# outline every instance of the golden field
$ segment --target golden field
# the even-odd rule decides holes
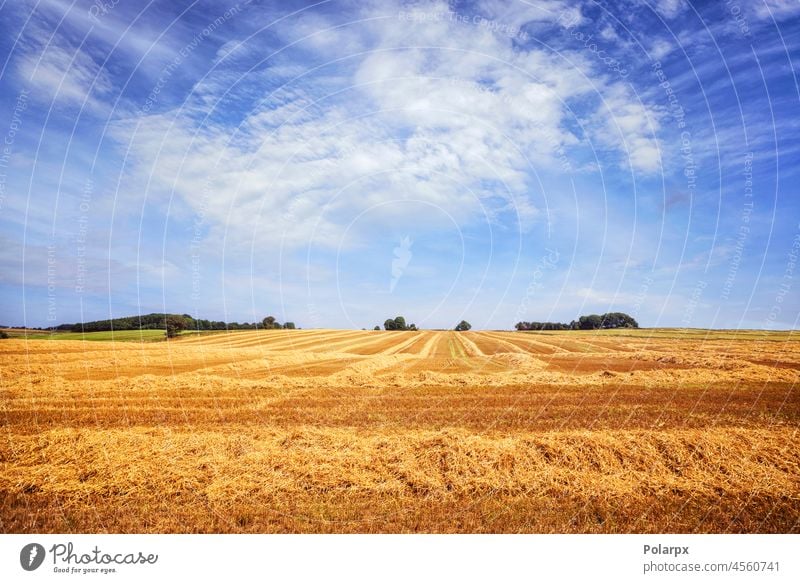
[[[787,333],[657,330],[543,333],[478,332],[246,331],[180,338],[167,342],[98,342],[13,339],[0,341],[0,527],[10,532],[800,532],[800,334]]]

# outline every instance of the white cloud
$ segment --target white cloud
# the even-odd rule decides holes
[[[624,153],[623,163],[628,163],[633,169],[650,173],[661,170],[660,142],[656,137],[659,127],[659,114],[642,103],[633,99],[625,88],[620,85],[609,89],[603,96],[603,106],[593,115],[593,124],[596,128],[595,135],[599,144],[614,148]]]
[[[183,23],[181,19],[170,21],[170,34],[162,34],[164,20],[158,19],[152,27],[148,25],[149,15],[156,10],[146,11],[126,3],[95,0],[25,0],[35,11],[35,16],[26,28],[30,31],[29,36],[35,39],[48,38],[57,23],[61,35],[70,38],[82,38],[88,35],[89,40],[99,52],[114,49],[114,60],[125,58],[137,67],[137,72],[156,77],[163,67],[174,58],[181,46],[177,43],[170,47],[172,40],[193,36],[196,31]],[[130,19],[130,8],[135,9],[139,18],[133,23]],[[211,20],[218,16],[213,13]]]
[[[684,11],[687,7],[685,0],[640,0],[641,3],[646,5],[657,12],[666,19],[674,19]]]
[[[664,39],[657,39],[651,44],[649,52],[652,59],[657,61],[662,59],[674,50],[674,45]]]
[[[100,109],[105,107],[96,97],[109,93],[113,86],[109,75],[87,54],[66,44],[60,45],[58,39],[37,52],[25,52],[17,59],[17,70],[24,82],[32,87],[32,97],[40,101],[49,102],[58,102],[75,106],[86,105],[91,108]]]
[[[281,238],[290,246],[306,244],[310,239],[333,247],[358,243],[358,229],[349,229],[350,241],[341,241],[354,218],[374,208],[375,217],[433,227],[450,220],[462,225],[485,220],[509,223],[516,214],[520,225],[529,227],[539,213],[528,193],[532,176],[541,171],[560,172],[557,156],[571,148],[585,148],[587,139],[618,152],[621,163],[646,173],[659,169],[658,146],[650,131],[658,127],[655,115],[622,85],[594,72],[592,59],[578,52],[560,55],[535,48],[520,51],[504,29],[457,19],[443,2],[417,5],[415,16],[399,17],[400,7],[366,8],[352,17],[353,26],[338,28],[320,15],[304,16],[299,27],[283,26],[284,44],[309,35],[314,39],[297,47],[322,62],[344,59],[343,64],[325,66],[278,90],[268,92],[242,117],[238,127],[211,117],[199,122],[232,83],[254,88],[274,80],[269,68],[229,79],[223,69],[198,83],[184,110],[130,120],[115,126],[114,135],[127,144],[139,170],[128,186],[149,189],[148,196],[173,193],[195,212],[202,212],[212,227],[212,237],[220,237],[227,228],[227,241],[274,242]],[[541,7],[529,14],[494,11],[498,18],[510,14],[509,27],[544,18]],[[588,106],[590,111],[587,135],[579,137],[569,128],[582,120]],[[217,54],[221,56],[254,48],[228,43]],[[549,3],[554,21],[562,4]],[[399,202],[417,200],[417,207]],[[285,58],[276,67],[285,71]],[[392,213],[379,212],[391,204]]]
[[[765,19],[769,19],[773,18],[777,20],[781,20],[795,16],[800,15],[800,4],[795,0],[761,0],[758,2],[754,3],[755,12],[758,18]]]

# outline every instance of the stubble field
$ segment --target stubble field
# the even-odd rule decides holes
[[[10,532],[800,532],[800,334],[655,330],[551,333],[299,330],[295,331],[247,331],[181,338],[167,342],[97,342],[12,339],[0,341],[0,528]]]

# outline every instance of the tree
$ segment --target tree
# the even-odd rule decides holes
[[[638,324],[635,319],[625,313],[617,312],[613,312],[611,313],[603,314],[601,327],[606,329],[615,328],[638,328]]]
[[[415,324],[407,325],[404,316],[398,316],[393,319],[388,319],[384,322],[384,326],[385,330],[417,330]],[[379,329],[378,325],[374,329]]]
[[[296,329],[295,323],[293,322],[286,322],[283,327],[285,328],[283,329]]]
[[[380,330],[380,326],[376,325],[373,330],[378,331]]]
[[[603,319],[600,315],[593,314],[586,316],[581,316],[579,319],[579,328],[583,330],[590,330],[599,329],[602,325]]]
[[[173,338],[179,335],[187,327],[186,320],[181,316],[173,315],[169,315],[165,318],[166,336],[168,338]]]
[[[455,331],[467,331],[471,329],[471,326],[467,321],[463,320],[455,327]]]
[[[9,335],[4,331],[0,330],[0,339],[8,339],[9,337]]]
[[[275,317],[271,316],[266,316],[262,321],[262,325],[264,329],[272,329],[279,328],[280,324],[277,322]]]

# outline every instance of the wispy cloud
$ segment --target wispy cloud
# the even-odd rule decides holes
[[[313,237],[315,243],[338,246],[351,216],[398,201],[413,200],[439,210],[427,217],[466,224],[485,216],[514,221],[528,229],[539,214],[529,194],[531,171],[558,168],[559,151],[591,147],[592,140],[617,153],[616,163],[647,174],[659,170],[657,113],[617,81],[610,80],[579,53],[557,56],[532,46],[522,50],[507,33],[532,20],[557,19],[560,2],[523,14],[517,8],[507,29],[477,24],[440,3],[427,3],[408,9],[399,4],[364,8],[339,21],[320,14],[304,15],[280,40],[288,45],[301,39],[304,58],[320,64],[287,80],[279,63],[277,74],[283,85],[264,91],[241,117],[218,116],[231,92],[224,65],[230,53],[253,48],[227,44],[220,54],[216,70],[195,87],[184,108],[117,123],[114,133],[121,143],[129,143],[138,178],[133,183],[176,196],[195,210],[202,204],[205,216],[215,225],[226,229],[229,243],[239,235],[264,243],[305,244]],[[376,213],[375,220],[413,220],[419,210],[398,204],[390,213]],[[270,77],[271,64],[268,60],[261,69],[242,74],[235,82],[237,86]],[[572,129],[576,118],[585,120],[583,132]],[[580,102],[581,114],[572,110]],[[429,220],[434,229],[441,221]],[[347,232],[357,238],[357,228]]]
[[[31,87],[33,99],[46,103],[57,103],[74,106],[87,106],[93,110],[108,109],[102,98],[111,91],[113,85],[110,75],[90,56],[79,48],[73,47],[61,37],[51,38],[47,45],[35,46],[20,56],[16,62],[17,70],[24,83]]]

